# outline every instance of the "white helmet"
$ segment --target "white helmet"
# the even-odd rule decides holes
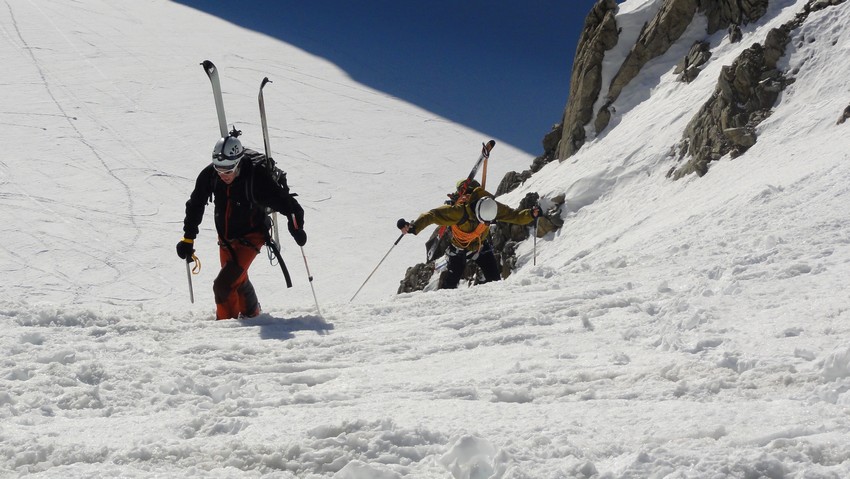
[[[244,149],[239,139],[235,136],[230,135],[219,139],[215,145],[212,155],[213,163],[215,167],[225,169],[233,169],[238,165],[244,153]]]
[[[491,197],[483,197],[476,202],[475,209],[476,218],[481,222],[491,222],[495,220],[498,212],[498,203]]]

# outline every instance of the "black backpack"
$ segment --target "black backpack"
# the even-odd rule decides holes
[[[298,195],[290,193],[287,181],[286,172],[277,167],[273,158],[269,158],[265,154],[246,148],[244,151],[243,161],[247,160],[252,163],[253,168],[268,172],[272,178],[283,190],[287,194],[294,196]],[[249,187],[248,196],[252,203],[256,203],[253,194],[253,184],[249,182],[248,189]],[[266,207],[266,213],[270,214],[271,210]]]
[[[252,168],[266,172],[282,189],[285,195],[296,196],[298,195],[291,193],[287,182],[286,173],[277,167],[273,158],[266,157],[266,155],[250,149],[245,149],[242,161],[250,161]],[[272,237],[271,232],[272,221],[270,216],[273,210],[267,207],[264,209],[266,226],[265,235],[266,244],[271,252],[269,257],[271,262],[271,254],[276,257],[283,273],[287,287],[292,287],[291,277],[281,255],[279,247]],[[253,193],[253,181],[246,182],[247,196],[252,205],[257,205]],[[249,178],[253,178],[252,174]]]

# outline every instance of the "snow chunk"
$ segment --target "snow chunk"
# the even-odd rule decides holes
[[[493,402],[525,403],[533,402],[533,395],[529,389],[518,389],[516,390],[500,388],[496,388],[492,390],[494,397]]]
[[[825,381],[832,381],[850,376],[850,347],[843,347],[835,350],[828,355],[824,362],[822,374]]]
[[[510,459],[504,451],[500,451],[487,440],[472,436],[463,436],[455,442],[448,452],[439,459],[440,464],[450,471],[454,479],[479,479],[498,478],[502,477]]]

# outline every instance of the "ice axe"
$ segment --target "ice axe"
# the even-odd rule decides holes
[[[186,269],[189,289],[190,297],[190,301],[193,305],[194,301],[193,285],[192,283],[190,266],[189,265],[190,262],[187,258],[186,265]]]
[[[186,256],[186,268],[190,297],[190,302],[194,304],[194,298],[193,285],[191,277],[192,274],[199,274],[201,268],[201,264],[197,256],[193,252],[191,256]],[[190,268],[190,262],[195,262],[195,268]]]

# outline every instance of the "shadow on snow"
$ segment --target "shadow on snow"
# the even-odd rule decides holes
[[[238,320],[237,323],[241,327],[259,327],[261,339],[267,339],[288,340],[294,337],[293,333],[299,331],[314,331],[320,335],[324,335],[334,329],[334,325],[327,322],[319,316],[303,316],[295,318],[277,318],[267,314],[261,314],[260,316],[250,319]]]

